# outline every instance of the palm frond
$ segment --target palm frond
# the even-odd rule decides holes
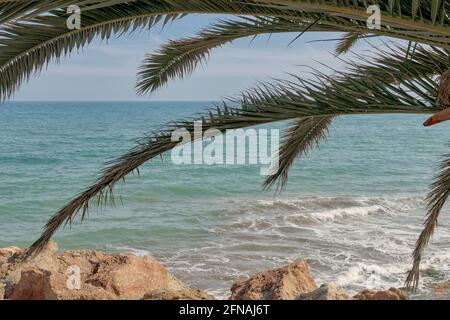
[[[306,29],[310,24],[305,21],[290,20],[282,18],[266,18],[262,17],[248,18],[242,17],[241,20],[227,20],[221,21],[205,29],[194,37],[169,41],[157,52],[146,56],[141,66],[136,87],[139,95],[154,91],[164,85],[170,80],[176,78],[183,78],[190,74],[200,65],[206,62],[212,49],[222,46],[237,39],[264,34],[291,32],[300,32]],[[315,25],[311,27],[311,31],[319,31],[326,30],[330,31],[330,27],[325,29],[319,25]],[[315,16],[311,15],[311,19]]]
[[[295,160],[302,155],[307,153],[312,148],[326,138],[328,131],[328,129],[333,119],[333,116],[319,116],[317,117],[313,117],[301,118],[293,121],[291,125],[287,130],[279,150],[278,168],[267,177],[262,186],[267,189],[271,187],[277,180],[278,182],[277,191],[285,188],[288,181],[288,173]]]
[[[408,274],[406,281],[406,286],[409,288],[416,289],[419,283],[420,269],[420,264],[423,253],[431,238],[438,223],[439,215],[450,193],[450,156],[446,156],[446,159],[442,161],[440,173],[439,173],[431,187],[431,190],[426,199],[428,210],[423,231],[421,233],[416,243],[415,249],[413,253],[414,262],[412,268]]]
[[[19,19],[29,19],[44,13],[58,9],[64,9],[72,5],[77,5],[83,10],[94,7],[105,7],[120,3],[129,2],[124,0],[55,0],[51,1],[45,0],[2,0],[0,3],[0,25]]]
[[[5,24],[0,30],[0,99],[4,100],[10,97],[18,87],[34,73],[37,73],[52,60],[58,61],[61,57],[67,55],[75,49],[79,49],[87,45],[96,37],[103,39],[108,39],[114,34],[119,36],[131,31],[148,28],[159,22],[164,23],[183,16],[188,13],[217,13],[240,14],[275,16],[292,13],[270,8],[263,8],[255,6],[248,7],[226,0],[137,0],[109,6],[86,10],[82,13],[82,27],[78,30],[69,30],[66,25],[67,14],[65,10],[59,9],[52,10],[42,15],[34,16],[24,21],[16,21]]]
[[[356,43],[359,39],[365,36],[365,33],[363,33],[349,32],[343,36],[337,44],[336,47],[335,51],[337,55],[343,54],[349,51]]]

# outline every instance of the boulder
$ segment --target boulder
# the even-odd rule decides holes
[[[443,282],[438,282],[429,284],[428,287],[431,289],[432,293],[434,299],[445,300],[446,300],[450,299],[450,281],[445,281]]]
[[[301,294],[297,296],[296,300],[352,300],[352,297],[348,295],[344,289],[333,284],[323,284],[321,287],[313,291],[305,293],[301,293]]]
[[[82,284],[79,290],[73,290],[68,287],[66,277],[59,273],[53,273],[47,270],[31,267],[31,268],[22,269],[20,281],[14,286],[12,293],[8,298],[12,300],[106,300],[115,299],[115,296],[111,293],[103,289],[87,284]]]
[[[389,290],[383,291],[364,290],[352,297],[356,300],[409,300],[409,296],[407,292],[404,290],[399,289],[395,288],[390,288]]]
[[[16,247],[12,246],[14,247],[0,248],[0,265],[1,265],[8,262],[11,257],[19,255],[23,253],[23,250],[17,247]]]
[[[188,297],[205,298],[209,295],[198,290],[187,288],[181,281],[170,275],[166,269],[157,261],[150,257],[140,257],[122,254],[110,255],[94,250],[67,251],[57,256],[58,247],[55,242],[50,242],[48,246],[37,256],[24,262],[19,259],[25,250],[17,248],[11,248],[1,249],[0,272],[0,298],[19,300],[83,300],[142,299],[147,293],[152,293],[151,297],[170,298],[181,298]]]
[[[12,247],[0,249],[5,253],[9,254],[7,260],[1,264],[0,271],[0,281],[4,286],[4,297],[9,299],[9,297],[12,293],[14,286],[18,284],[21,278],[22,270],[25,270],[29,268],[37,268],[53,272],[58,272],[58,267],[55,261],[58,248],[56,242],[50,241],[40,254],[33,258],[22,262],[21,257],[25,250],[20,248]]]
[[[309,271],[308,264],[304,261],[297,261],[287,266],[258,273],[248,279],[236,282],[231,288],[231,300],[293,300],[301,293],[316,290],[317,286]]]
[[[167,288],[169,283],[169,275],[167,271],[159,262],[152,258],[148,257],[140,257],[128,255],[116,255],[109,256],[99,264],[96,272],[89,276],[86,282],[93,285],[104,289],[117,295],[118,299],[141,299],[147,293],[154,290]]]

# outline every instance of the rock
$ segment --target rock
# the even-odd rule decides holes
[[[235,283],[231,288],[231,300],[293,300],[301,293],[316,290],[317,286],[310,273],[308,265],[305,261],[298,261],[281,268],[261,272],[253,276],[246,280],[242,280]]]
[[[169,275],[167,271],[159,262],[152,258],[148,257],[142,257],[123,255],[108,256],[100,264],[94,274],[88,278],[86,282],[114,293],[121,299],[141,299],[147,293],[151,291],[163,288],[167,288],[169,283]]]
[[[189,297],[193,299],[210,298],[207,294],[198,290],[188,288],[180,281],[174,277],[154,258],[120,254],[110,255],[94,250],[67,251],[57,256],[58,249],[56,243],[51,242],[36,258],[21,262],[20,257],[25,250],[17,248],[12,248],[1,249],[0,280],[0,298],[19,300],[51,300],[55,299],[64,300],[142,299],[148,292],[152,298],[177,298],[182,299]]]
[[[22,254],[23,252],[23,250],[17,247],[9,247],[5,248],[0,248],[0,265],[4,264],[2,263],[7,263],[11,257],[17,256]]]
[[[433,298],[435,299],[439,299],[446,300],[450,299],[450,281],[446,281],[444,282],[432,283],[427,285],[432,291]]]
[[[152,291],[144,295],[143,300],[215,300],[215,298],[207,293],[197,289],[190,289],[188,288],[183,290],[179,290],[161,289]]]
[[[9,299],[9,297],[12,293],[13,287],[19,283],[21,276],[22,270],[25,270],[29,268],[41,268],[41,269],[53,272],[57,272],[58,270],[57,264],[55,263],[56,255],[58,248],[56,242],[50,241],[40,254],[33,259],[22,262],[20,259],[25,250],[19,248],[13,247],[2,249],[1,250],[10,254],[6,262],[3,263],[0,268],[0,281],[4,286],[4,297]]]
[[[380,291],[364,290],[352,297],[356,300],[409,300],[409,296],[408,293],[404,290],[394,288],[390,288],[389,290],[384,291]]]
[[[6,286],[4,283],[0,282],[0,300],[3,300],[5,298]]]
[[[59,273],[51,273],[50,271],[37,268],[27,268],[22,270],[20,280],[17,285],[14,286],[12,294],[8,298],[12,300],[106,300],[115,299],[115,296],[111,293],[103,289],[87,284],[83,284],[79,290],[72,290],[68,288],[66,277]]]
[[[338,287],[333,284],[323,284],[321,287],[313,291],[305,293],[301,293],[301,294],[297,296],[296,300],[352,300],[352,297],[348,295],[345,289]]]
[[[12,293],[8,298],[12,300],[56,300],[57,296],[52,289],[51,280],[51,272],[49,271],[37,268],[27,268],[21,271],[21,276],[19,281],[14,287]]]

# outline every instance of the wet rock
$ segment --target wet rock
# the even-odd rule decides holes
[[[216,300],[213,296],[208,294],[205,292],[198,289],[194,289],[186,288],[187,289],[179,290],[161,289],[152,291],[144,295],[143,300]]]
[[[428,288],[430,288],[432,292],[433,299],[446,300],[450,299],[450,281],[444,281],[446,282],[441,282],[428,284]]]
[[[302,293],[296,297],[297,300],[352,300],[352,298],[344,289],[333,284],[324,284],[319,288],[313,291],[305,293]]]
[[[404,290],[394,288],[390,288],[389,290],[383,291],[364,290],[352,297],[356,300],[409,300],[409,296],[407,292]]]
[[[317,286],[309,271],[308,264],[304,261],[297,261],[287,266],[258,273],[248,279],[236,282],[231,288],[231,300],[293,300],[301,293],[316,290]]]

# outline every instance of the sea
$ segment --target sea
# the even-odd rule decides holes
[[[411,254],[422,227],[426,211],[424,199],[441,160],[450,151],[448,134],[450,122],[428,128],[421,126],[427,115],[359,115],[338,117],[330,127],[328,139],[296,162],[290,171],[288,186],[283,192],[263,189],[259,165],[249,164],[174,164],[170,152],[148,162],[140,168],[140,175],[131,175],[116,187],[116,201],[114,206],[92,207],[86,220],[75,219],[71,227],[60,230],[54,238],[62,250],[91,248],[112,253],[122,252],[155,257],[177,277],[191,286],[202,289],[220,298],[227,298],[232,284],[237,280],[263,270],[282,266],[301,259],[307,260],[317,284],[334,283],[352,293],[365,289],[384,289],[403,286],[406,275],[412,263]],[[139,138],[176,120],[189,119],[215,105],[214,101],[69,102],[17,102],[0,103],[0,247],[13,246],[26,247],[38,238],[47,219],[73,197],[94,181],[105,164],[131,149]],[[432,298],[430,284],[450,279],[450,211],[447,206],[442,212],[438,228],[423,260],[420,287],[414,298]],[[283,130],[289,124],[275,123],[262,128]]]

